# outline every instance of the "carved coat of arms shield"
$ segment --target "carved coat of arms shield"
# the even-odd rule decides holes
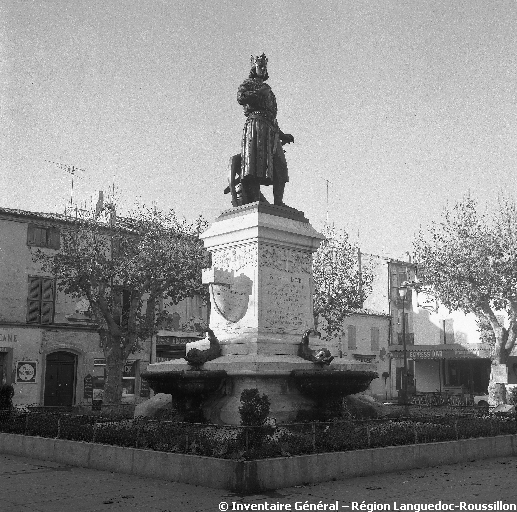
[[[235,323],[244,317],[248,308],[249,298],[249,292],[246,290],[224,284],[214,284],[211,285],[212,297],[212,302],[217,311],[229,322]]]

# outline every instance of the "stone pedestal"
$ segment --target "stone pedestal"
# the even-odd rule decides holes
[[[210,325],[221,343],[223,355],[296,355],[302,332],[313,326],[312,287],[312,253],[317,250],[322,237],[309,223],[301,211],[260,203],[254,203],[224,212],[202,236],[206,247],[212,254],[212,268],[203,274],[204,283],[210,283],[211,314]]]

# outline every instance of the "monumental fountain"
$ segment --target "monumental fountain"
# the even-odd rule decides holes
[[[238,100],[244,108],[246,122],[243,133],[241,153],[230,159],[228,192],[232,199],[232,208],[224,211],[201,237],[212,256],[212,267],[203,272],[203,281],[209,286],[211,307],[207,339],[187,345],[186,358],[151,364],[142,375],[155,392],[166,393],[203,411],[204,417],[212,423],[239,424],[240,393],[245,389],[255,388],[267,395],[271,403],[270,414],[280,422],[293,421],[301,411],[311,411],[327,397],[354,394],[365,390],[376,375],[374,365],[341,358],[332,358],[326,349],[322,348],[314,330],[313,307],[312,255],[317,249],[323,237],[310,224],[304,213],[283,203],[284,186],[288,179],[287,166],[282,145],[294,142],[294,137],[279,130],[276,120],[276,99],[267,81],[267,58],[263,55],[252,58],[250,77],[239,87]],[[273,185],[274,204],[269,204],[260,191],[260,185]]]

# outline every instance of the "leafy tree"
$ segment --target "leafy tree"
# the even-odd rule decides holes
[[[493,349],[492,364],[505,364],[517,339],[517,207],[512,197],[500,197],[496,208],[482,213],[476,200],[467,196],[452,208],[445,209],[441,223],[432,223],[427,233],[420,232],[414,243],[415,257],[424,286],[429,287],[441,303],[451,310],[459,310],[465,313],[475,313],[479,319],[478,325],[485,340],[490,341],[492,337],[485,330],[491,329],[493,336]],[[504,310],[508,313],[509,325],[507,329],[495,312]],[[497,386],[491,373],[491,393],[493,397],[502,392],[501,385]]]
[[[327,225],[322,232],[325,237],[313,259],[314,294],[313,298],[314,312],[314,321],[317,329],[321,317],[325,323],[326,338],[330,339],[341,334],[344,320],[354,309],[361,308],[368,294],[371,290],[372,274],[368,269],[360,268],[357,251],[350,243],[346,232]]]
[[[99,329],[106,359],[106,378],[103,399],[108,403],[117,403],[121,401],[123,367],[128,355],[141,349],[140,343],[152,335],[158,320],[157,303],[162,299],[176,303],[195,294],[205,295],[205,289],[201,282],[201,269],[209,265],[208,256],[199,237],[206,225],[202,218],[192,224],[179,220],[172,211],[165,212],[144,208],[127,218],[120,218],[107,224],[93,220],[77,220],[62,232],[61,249],[57,254],[39,250],[34,253],[35,260],[40,262],[44,270],[56,276],[59,290],[78,298],[87,297],[91,314]]]

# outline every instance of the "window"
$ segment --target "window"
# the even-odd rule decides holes
[[[93,400],[103,400],[103,392],[105,380],[105,359],[94,359],[94,364],[92,380],[93,388]]]
[[[54,322],[55,283],[55,279],[46,277],[34,276],[29,276],[27,307],[27,323],[50,324]]]
[[[127,361],[124,366],[122,382],[123,390],[123,395],[134,395],[135,393],[136,368],[137,361],[133,360],[134,361]]]
[[[353,350],[357,349],[356,332],[356,327],[352,325],[349,325],[347,330],[348,336],[348,348],[349,350]]]
[[[94,359],[93,384],[93,399],[98,400],[102,400],[104,387],[106,376],[106,372],[105,368],[106,362],[103,358],[101,359]],[[122,395],[135,395],[135,390],[136,372],[137,360],[128,360],[125,364],[123,369],[122,384]]]
[[[27,234],[27,245],[31,246],[51,248],[54,249],[59,249],[60,245],[60,233],[58,228],[46,226],[38,226],[33,224],[29,224]]]
[[[129,289],[120,288],[114,293],[113,300],[114,298],[113,317],[115,322],[124,329],[128,329],[128,323],[130,312],[132,294]]]
[[[377,327],[372,327],[371,330],[371,350],[374,351],[379,351],[379,343],[380,335],[379,328]]]
[[[407,360],[408,367],[407,378],[407,384],[409,389],[415,386],[414,375],[414,360]],[[396,367],[396,390],[398,391],[403,388],[402,383],[402,379],[404,368],[402,367]]]

